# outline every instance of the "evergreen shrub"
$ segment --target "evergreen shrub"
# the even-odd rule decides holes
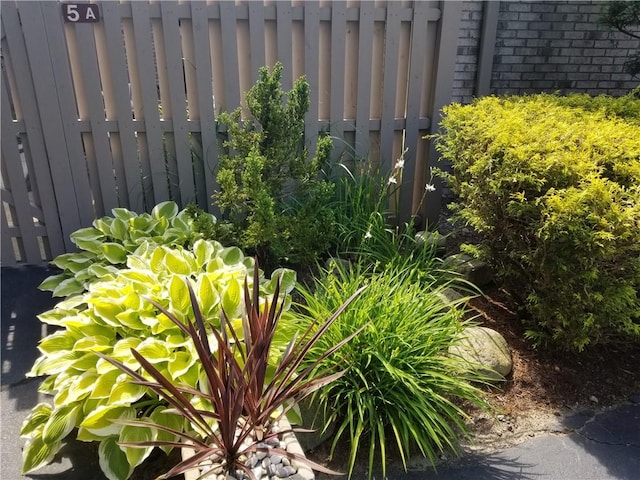
[[[435,141],[443,159],[452,162],[453,174],[442,173],[460,199],[454,207],[461,218],[481,233],[482,239],[475,252],[489,261],[506,286],[527,311],[528,335],[536,344],[552,342],[561,347],[579,351],[589,344],[640,341],[640,163],[640,101],[631,95],[618,99],[604,97],[536,95],[520,97],[484,97],[467,106],[453,104],[445,108],[442,130]]]

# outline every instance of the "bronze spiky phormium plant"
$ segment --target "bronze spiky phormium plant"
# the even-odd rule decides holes
[[[256,480],[253,471],[244,463],[247,455],[253,452],[274,453],[306,464],[313,469],[332,474],[336,473],[301,456],[276,447],[264,447],[263,442],[288,432],[272,430],[273,424],[300,400],[340,377],[344,372],[329,374],[313,373],[321,362],[359,333],[361,328],[328,350],[311,365],[300,369],[305,356],[346,307],[361,293],[361,288],[351,297],[324,323],[310,326],[299,340],[296,336],[290,341],[272,375],[268,374],[270,353],[277,325],[283,311],[284,301],[279,301],[280,285],[276,286],[271,303],[265,298],[261,309],[259,289],[259,269],[256,261],[254,270],[253,293],[251,297],[247,279],[244,284],[244,311],[242,319],[242,339],[232,328],[225,312],[222,309],[220,331],[212,329],[216,344],[212,350],[207,334],[202,313],[190,282],[186,280],[195,320],[187,320],[185,324],[156,302],[149,300],[155,307],[189,336],[199,357],[206,378],[199,389],[182,385],[175,385],[133,348],[131,353],[153,380],[149,380],[115,360],[98,353],[103,358],[131,376],[135,383],[149,388],[169,403],[175,412],[187,418],[196,433],[176,431],[165,426],[141,420],[125,422],[129,425],[155,428],[174,435],[175,441],[157,440],[125,444],[130,447],[190,447],[196,454],[181,462],[159,478],[169,478],[206,464],[210,465],[212,458],[229,473],[242,472],[252,479]],[[192,401],[195,397],[201,399],[201,404],[212,406],[211,411],[196,407]]]

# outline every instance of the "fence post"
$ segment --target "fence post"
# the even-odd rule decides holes
[[[478,65],[474,95],[479,96],[489,95],[490,91],[491,76],[494,56],[500,5],[500,1],[483,1],[483,13],[480,43],[480,49],[478,57]]]
[[[436,70],[434,82],[433,101],[431,110],[432,116],[429,133],[434,134],[438,131],[441,118],[441,109],[452,101],[452,91],[462,5],[462,1],[442,0],[440,4],[442,15],[439,23],[437,36],[438,44],[436,51]],[[426,219],[426,226],[436,224],[440,213],[442,193],[442,181],[436,180],[436,191],[428,193],[423,208],[423,214]],[[429,169],[437,164],[439,156],[434,147],[434,141],[430,139],[427,161],[427,169],[426,176],[429,177]]]

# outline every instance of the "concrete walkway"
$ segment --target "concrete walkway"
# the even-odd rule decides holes
[[[517,446],[492,455],[466,455],[454,464],[439,467],[437,472],[425,467],[407,472],[391,470],[386,474],[389,480],[603,480],[611,479],[640,480],[640,392],[628,402],[611,410],[579,413],[562,420],[571,433],[537,437]],[[48,333],[45,326],[36,319],[36,315],[50,308],[56,303],[47,292],[37,291],[37,285],[51,273],[48,269],[33,267],[8,268],[4,266],[1,271],[1,331],[2,335],[1,420],[0,431],[1,451],[0,480],[17,480],[27,478],[46,480],[104,480],[98,464],[95,446],[77,442],[70,442],[52,464],[27,477],[20,475],[22,439],[18,437],[22,422],[33,406],[46,399],[37,392],[39,379],[25,379],[25,374],[38,356],[37,341]],[[353,476],[354,480],[364,480],[367,476]]]

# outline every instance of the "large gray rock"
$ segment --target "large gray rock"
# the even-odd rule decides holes
[[[511,372],[513,365],[510,348],[502,335],[498,332],[486,327],[474,327],[465,328],[460,339],[449,348],[449,354],[461,357],[467,361],[481,367],[480,372],[497,381],[504,380],[504,377]]]
[[[437,231],[433,232],[421,231],[416,234],[415,239],[418,246],[425,244],[429,246],[439,252],[445,251],[446,247],[446,236],[441,234]]]
[[[487,263],[463,253],[459,253],[450,256],[445,259],[444,266],[452,269],[461,275],[466,280],[478,287],[486,286],[491,283],[493,279],[491,270]]]

